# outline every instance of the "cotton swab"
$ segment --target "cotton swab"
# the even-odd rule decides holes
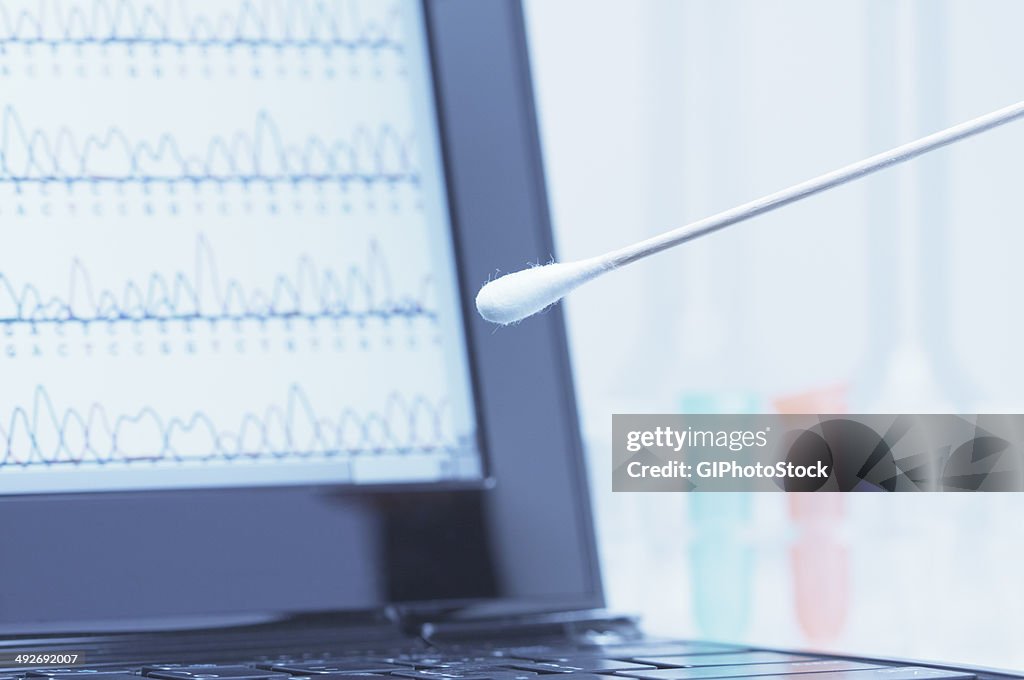
[[[502,276],[483,285],[476,298],[477,309],[485,320],[504,325],[516,322],[536,313],[555,303],[575,288],[608,271],[724,228],[793,203],[1012,121],[1024,117],[1024,101],[1009,106],[878,154],[815,178],[659,235],[598,256],[578,261],[537,266]]]

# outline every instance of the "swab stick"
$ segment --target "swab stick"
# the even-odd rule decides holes
[[[476,298],[477,309],[484,319],[499,324],[510,324],[536,313],[555,303],[575,288],[605,272],[828,190],[1023,117],[1024,105],[1023,101],[916,140],[717,214],[607,253],[578,261],[537,266],[502,276],[483,285]]]

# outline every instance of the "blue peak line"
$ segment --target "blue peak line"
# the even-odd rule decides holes
[[[403,319],[436,321],[437,315],[431,299],[432,283],[428,275],[422,279],[417,290],[400,292],[394,291],[388,262],[376,242],[369,243],[364,265],[349,265],[345,270],[318,267],[310,256],[299,257],[292,274],[276,273],[267,287],[248,286],[236,278],[220,278],[215,251],[203,234],[197,236],[193,269],[166,275],[152,272],[144,281],[126,280],[119,290],[94,287],[86,265],[77,258],[71,263],[66,296],[43,290],[31,283],[17,284],[0,270],[0,326],[112,322],[165,321],[208,321],[353,319],[358,321]]]
[[[203,2],[192,3],[200,11],[192,11],[184,0],[142,3],[131,0],[80,0],[73,2],[38,0],[31,10],[12,11],[0,2],[0,48],[13,45],[82,46],[135,45],[178,48],[208,48],[333,49],[401,52],[400,16],[396,6],[390,4],[381,20],[365,19],[360,15],[358,3],[317,0],[244,0],[231,9],[217,13],[203,12]]]
[[[0,114],[0,183],[164,183],[258,183],[347,182],[376,183],[418,183],[418,177],[412,156],[413,136],[403,136],[387,123],[372,130],[364,125],[355,128],[348,139],[326,139],[313,135],[297,143],[284,140],[274,119],[265,111],[257,113],[251,131],[212,136],[201,151],[182,149],[174,136],[166,132],[154,140],[132,140],[117,127],[79,138],[66,126],[51,134],[26,127],[13,107],[5,106]]]
[[[185,416],[164,416],[148,405],[130,414],[109,414],[105,407],[95,402],[83,410],[57,408],[45,387],[36,387],[30,407],[16,407],[5,423],[0,421],[0,475],[5,467],[68,466],[85,463],[110,464],[161,461],[218,461],[307,458],[314,456],[345,456],[396,453],[452,452],[457,447],[446,427],[450,418],[449,405],[443,398],[435,403],[420,395],[404,396],[392,392],[378,411],[359,411],[347,407],[328,417],[318,411],[300,385],[291,385],[283,404],[270,404],[262,410],[244,412],[234,424],[217,423],[209,414],[199,410]]]

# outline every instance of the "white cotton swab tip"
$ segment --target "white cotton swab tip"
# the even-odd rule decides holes
[[[485,320],[504,325],[519,321],[552,305],[575,288],[609,270],[635,261],[839,186],[873,173],[1024,117],[1024,100],[1009,106],[878,154],[801,183],[692,223],[605,254],[584,260],[533,267],[503,276],[488,283],[480,290],[476,298],[477,309]]]
[[[603,273],[610,266],[603,259],[594,258],[575,262],[555,263],[532,267],[494,279],[482,287],[476,298],[477,310],[484,319],[497,324],[508,325],[532,315],[552,305],[576,287]]]

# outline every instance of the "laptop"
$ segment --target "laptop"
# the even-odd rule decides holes
[[[898,661],[815,655],[709,642],[646,637],[637,619],[605,613],[562,317],[558,309],[499,332],[472,313],[472,295],[491,274],[549,258],[553,251],[521,10],[516,2],[376,0],[229,2],[30,1],[0,6],[0,76],[5,82],[0,120],[0,376],[0,679],[203,680],[377,679],[446,680],[610,680],[684,680],[813,674],[819,680],[927,680],[1011,677],[1002,672]]]

